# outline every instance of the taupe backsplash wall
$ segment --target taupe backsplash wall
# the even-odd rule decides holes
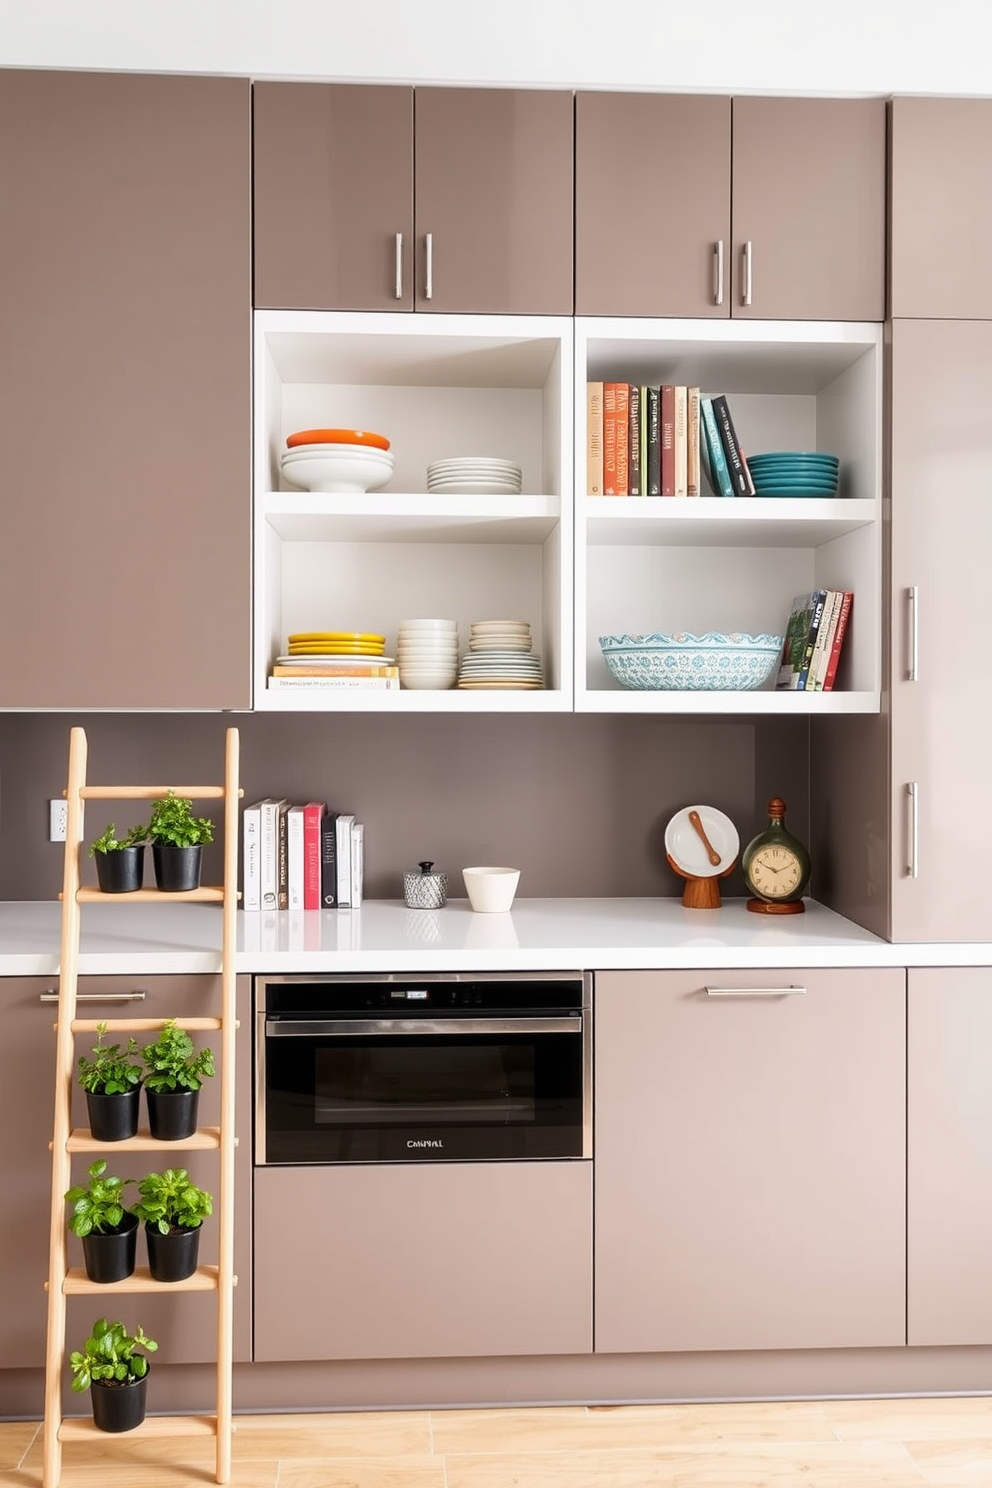
[[[229,723],[239,727],[244,801],[270,796],[326,800],[336,809],[353,811],[366,825],[366,897],[402,898],[402,872],[427,858],[452,875],[451,894],[463,896],[459,869],[471,863],[504,863],[522,868],[521,896],[679,895],[683,885],[665,863],[663,832],[670,815],[685,805],[704,802],[727,813],[744,842],[766,823],[766,801],[775,793],[788,801],[790,827],[808,841],[809,799],[807,720],[567,716],[304,716],[184,714],[25,714],[0,715],[0,900],[53,899],[61,888],[62,848],[48,842],[48,799],[61,795],[66,782],[69,728],[79,723],[88,733],[90,783],[218,784],[223,778],[224,736]],[[89,802],[85,833],[87,843],[112,819],[124,827],[147,812],[147,803]],[[217,881],[221,865],[216,845],[206,865],[206,881]],[[727,896],[743,893],[739,869],[722,886]],[[83,853],[83,879],[94,880],[92,863]]]

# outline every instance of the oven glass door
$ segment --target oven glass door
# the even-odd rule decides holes
[[[582,1020],[576,1017],[532,1019],[525,1018],[438,1020],[403,1025],[403,1031],[340,1033],[330,1021],[316,1033],[314,1021],[270,1023],[266,1026],[264,1084],[265,1163],[303,1163],[581,1157],[583,1153],[583,1093]]]

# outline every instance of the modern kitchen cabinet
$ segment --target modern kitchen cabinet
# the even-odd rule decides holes
[[[592,1165],[587,1161],[352,1165],[255,1169],[255,1362],[325,1359],[391,1359],[588,1354],[592,1346]]]
[[[992,1044],[992,966],[947,969],[913,968],[909,971],[908,1018],[908,1237],[907,1254],[908,1344],[913,1345],[987,1345],[992,1343],[992,1163],[992,1084],[989,1067]]]
[[[597,973],[595,988],[595,1348],[599,1352],[895,1347],[905,1343],[905,973],[899,969],[817,970]]]
[[[990,917],[982,824],[992,820],[992,785],[987,746],[992,710],[980,649],[987,622],[985,603],[987,555],[992,547],[992,510],[986,494],[992,450],[992,412],[986,392],[992,372],[992,321],[896,320],[891,327],[891,576],[890,821],[891,939],[911,941],[982,941],[989,937]]]
[[[856,321],[881,321],[885,313],[885,105],[883,100],[581,92],[576,95],[576,314]]]
[[[992,228],[992,208],[983,186],[992,145],[992,98],[896,97],[890,103],[890,151],[889,314],[894,318],[992,320],[992,281],[989,276],[987,246]]]
[[[573,152],[572,95],[566,91],[358,86],[332,84],[259,82],[255,86],[255,306],[263,308],[567,315],[572,312]]]
[[[54,1104],[55,1044],[52,1029],[57,1013],[57,978],[4,978],[7,1077],[0,1085],[0,1151],[10,1210],[18,1222],[0,1227],[0,1298],[6,1325],[0,1335],[0,1368],[42,1368],[45,1362],[47,1250],[51,1189],[50,1137]],[[87,1017],[177,1017],[206,1015],[219,1009],[219,977],[158,975],[152,977],[82,976],[78,992]],[[216,1356],[216,1307],[209,1297],[185,1291],[130,1298],[132,1307],[140,1300],[140,1322],[157,1343],[162,1364],[212,1362]],[[238,1035],[242,1074],[236,1085],[237,1126],[244,1137],[236,1157],[236,1268],[245,1283],[234,1292],[235,1359],[250,1358],[250,1019],[245,1018]],[[160,1154],[106,1150],[110,1173],[133,1178],[174,1165],[174,1154],[164,1142]],[[71,1296],[68,1300],[68,1347],[106,1306],[107,1296]],[[215,1152],[188,1152],[181,1156],[194,1181],[216,1195],[219,1169]],[[220,1096],[219,1079],[203,1084],[200,1106],[200,1125],[217,1124]],[[217,1263],[217,1233],[207,1220],[201,1244],[201,1264]],[[73,1126],[87,1127],[85,1096],[78,1086],[73,1093]],[[82,1182],[93,1153],[73,1156],[73,1182]],[[81,1241],[69,1235],[69,1252],[72,1265],[82,1265]],[[138,1235],[138,1264],[145,1264],[144,1235]],[[86,1035],[78,1035],[80,1053],[85,1047]],[[129,1190],[129,1202],[137,1199],[137,1189]]]
[[[0,705],[7,708],[157,709],[243,707],[250,703],[250,87],[247,79],[8,69],[0,71],[0,258],[0,444],[7,493],[0,522],[0,590],[4,597],[4,645],[0,659]]]

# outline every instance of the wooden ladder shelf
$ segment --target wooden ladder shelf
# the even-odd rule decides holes
[[[133,1437],[216,1437],[216,1482],[228,1483],[231,1475],[234,1211],[236,976],[235,972],[238,848],[239,734],[233,727],[226,731],[224,785],[171,786],[182,797],[223,800],[223,885],[169,894],[151,888],[111,897],[80,885],[80,858],[84,800],[151,800],[167,793],[169,786],[87,786],[87,740],[83,728],[70,729],[66,839],[63,874],[52,1171],[44,1430],[43,1488],[57,1488],[62,1475],[62,1442],[97,1437],[103,1442],[124,1442]],[[88,1129],[71,1129],[71,1097],[76,1074],[75,1035],[96,1031],[96,1021],[76,1018],[82,904],[109,899],[122,907],[135,902],[211,901],[222,906],[221,1007],[220,1017],[178,1019],[186,1030],[217,1030],[220,1035],[220,1126],[199,1129],[192,1138],[167,1143],[167,1151],[215,1149],[219,1160],[219,1196],[214,1218],[218,1226],[219,1264],[199,1267],[188,1280],[166,1284],[153,1279],[145,1266],[112,1287],[113,1294],[185,1291],[214,1293],[217,1301],[216,1412],[206,1416],[150,1416],[134,1431],[118,1436],[98,1431],[89,1418],[63,1416],[61,1403],[66,1374],[66,1296],[73,1294],[107,1294],[108,1288],[87,1278],[84,1271],[67,1265],[67,1212],[64,1194],[71,1184],[72,1154],[163,1150],[163,1145],[143,1130],[135,1137],[110,1144],[94,1140]],[[130,1033],[159,1031],[162,1019],[106,1019],[107,1031]]]

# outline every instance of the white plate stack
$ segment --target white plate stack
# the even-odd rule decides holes
[[[458,636],[456,620],[425,618],[400,621],[398,628],[397,658],[401,688],[443,690],[453,687],[456,681],[458,666]]]
[[[427,467],[427,488],[430,493],[447,494],[511,495],[520,493],[522,486],[522,473],[520,465],[509,460],[494,457],[467,456],[434,461]]]
[[[544,687],[543,671],[541,657],[532,651],[532,638],[530,622],[509,620],[474,621],[471,626],[469,648],[462,659],[458,674],[458,688],[467,690],[510,689],[536,690]]]

